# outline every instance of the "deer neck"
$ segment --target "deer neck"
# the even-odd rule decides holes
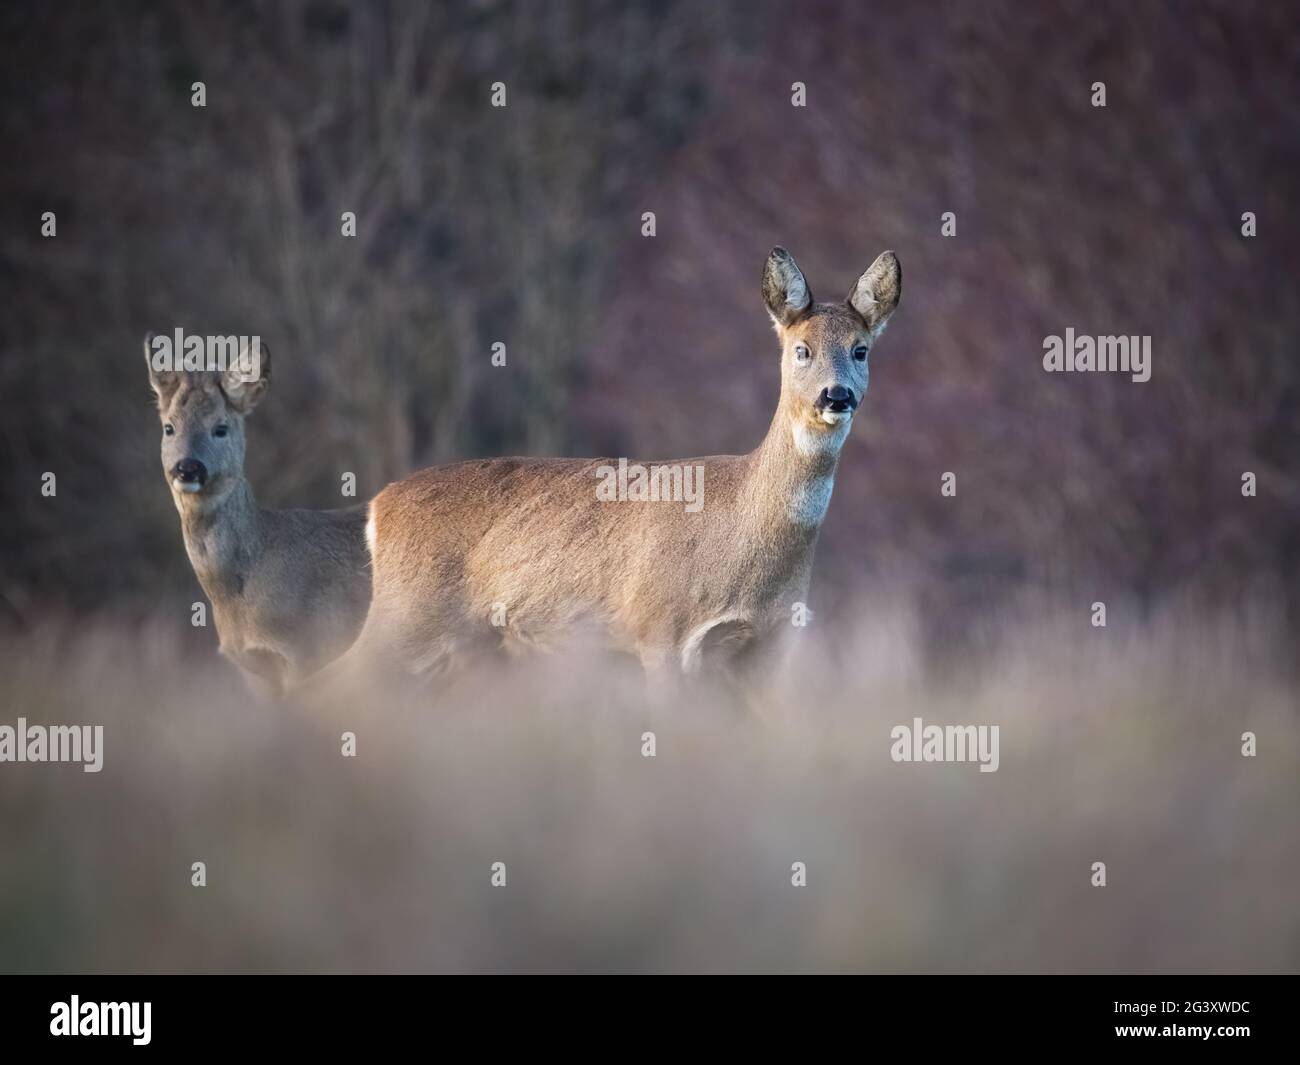
[[[173,493],[180,516],[185,546],[194,570],[204,590],[211,600],[240,596],[243,592],[246,580],[261,554],[263,545],[262,521],[251,486],[241,475],[222,494],[210,497],[199,494]]]
[[[783,397],[764,440],[751,455],[751,462],[742,490],[742,506],[762,536],[783,535],[787,543],[812,545],[827,511],[840,453],[848,432],[848,424],[823,428],[809,424]]]

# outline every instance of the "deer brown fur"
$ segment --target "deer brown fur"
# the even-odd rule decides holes
[[[222,652],[240,668],[256,691],[278,696],[343,653],[359,634],[370,598],[369,558],[364,537],[365,507],[330,510],[270,510],[259,507],[244,473],[245,419],[270,387],[270,352],[261,346],[257,376],[252,381],[238,371],[189,371],[157,368],[151,349],[151,335],[145,338],[145,356],[163,430],[161,453],[164,474],[179,514],[186,551],[199,581],[210,602]],[[245,351],[235,366],[249,364]]]
[[[781,346],[781,396],[762,444],[748,454],[676,460],[675,465],[703,467],[703,506],[693,513],[679,502],[609,501],[597,493],[602,471],[618,460],[498,458],[430,468],[386,487],[371,503],[367,535],[373,559],[374,596],[365,627],[349,660],[412,674],[439,674],[480,650],[550,648],[594,623],[616,649],[636,655],[649,672],[693,673],[717,660],[737,669],[770,659],[793,631],[793,608],[806,599],[819,527],[826,512],[840,453],[867,387],[867,355],[897,305],[901,291],[901,269],[892,251],[881,254],[842,302],[816,303],[794,259],[780,247],[768,258],[761,291]]]

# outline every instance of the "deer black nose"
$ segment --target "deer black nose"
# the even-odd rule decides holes
[[[174,468],[174,476],[183,483],[192,483],[202,486],[206,481],[208,473],[203,463],[195,459],[187,458],[177,462]]]
[[[840,385],[836,385],[823,389],[815,405],[818,410],[827,409],[833,412],[842,412],[854,410],[856,404],[856,400],[851,389]]]

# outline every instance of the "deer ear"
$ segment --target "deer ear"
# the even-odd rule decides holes
[[[143,346],[150,386],[157,398],[160,408],[165,405],[177,388],[181,379],[181,372],[173,369],[170,352],[166,350],[170,343],[168,338],[158,338],[161,343],[155,344],[156,335],[152,330],[145,334]]]
[[[765,267],[762,286],[763,299],[769,314],[777,326],[788,326],[805,314],[812,307],[812,296],[804,275],[791,255],[784,248],[775,247],[770,254]]]
[[[252,342],[241,350],[233,365],[227,367],[221,378],[221,387],[229,403],[241,414],[248,414],[263,397],[270,384],[270,359],[269,348],[258,338],[253,338]]]
[[[901,267],[894,251],[884,251],[859,279],[848,297],[847,303],[865,320],[874,340],[883,331],[890,316],[897,306],[901,295]]]

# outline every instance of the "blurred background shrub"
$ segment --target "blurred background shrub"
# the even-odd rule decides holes
[[[339,506],[340,473],[356,472],[361,498],[420,465],[477,455],[595,453],[669,457],[752,448],[776,404],[778,355],[756,291],[763,258],[775,242],[794,251],[820,299],[839,298],[880,249],[896,248],[907,276],[902,310],[873,357],[873,388],[844,458],[819,557],[815,601],[835,613],[859,579],[902,584],[916,597],[930,642],[955,645],[984,619],[1048,601],[1128,600],[1140,614],[1167,597],[1231,609],[1265,599],[1300,621],[1300,387],[1296,172],[1300,172],[1300,17],[1292,6],[1260,3],[697,4],[642,0],[542,3],[134,2],[105,5],[6,4],[0,16],[0,132],[8,156],[0,175],[0,449],[3,453],[0,612],[25,628],[52,611],[137,614],[197,597],[160,469],[139,343],[146,329],[260,334],[275,352],[276,382],[250,428],[249,474],[264,506]],[[1153,379],[1042,373],[1042,337],[1072,327],[1089,334],[1151,334]],[[56,501],[38,494],[44,470],[60,477]],[[340,237],[341,212],[357,212],[358,238]],[[57,239],[39,236],[44,210],[58,213]],[[1239,494],[1244,470],[1259,475],[1258,499]],[[957,472],[958,497],[940,498],[940,476]],[[806,82],[808,107],[791,107],[791,82]],[[495,81],[507,84],[508,108],[488,106]],[[642,212],[656,212],[658,236],[640,236]],[[494,342],[507,344],[508,368],[490,367]],[[1089,105],[1094,81],[1107,83],[1107,107]],[[957,236],[940,236],[942,212],[956,212]],[[190,105],[195,80],[207,84],[207,108]],[[1258,215],[1258,237],[1240,235],[1246,210]]]

